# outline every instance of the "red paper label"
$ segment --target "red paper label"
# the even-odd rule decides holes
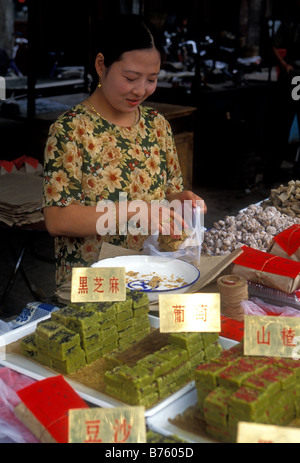
[[[243,245],[242,249],[244,252],[239,256],[235,259],[234,264],[254,269],[261,272],[265,272],[275,274],[292,278],[296,278],[300,272],[300,262],[296,262],[289,259],[272,255],[263,251],[256,250]]]
[[[58,443],[68,443],[68,411],[71,409],[90,408],[88,406],[64,379],[62,375],[51,377],[37,382],[19,391],[18,394],[24,404]]]
[[[300,225],[293,225],[279,234],[273,238],[276,243],[290,256],[294,254],[296,252],[300,245]]]

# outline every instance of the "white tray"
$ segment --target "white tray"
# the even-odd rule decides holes
[[[197,392],[194,381],[191,385],[191,389],[176,400],[165,404],[165,407],[147,419],[147,425],[150,429],[163,435],[163,436],[174,435],[178,436],[180,438],[192,443],[215,443],[216,441],[206,436],[201,436],[185,430],[174,424],[170,423],[169,419],[173,419],[182,413],[190,407],[194,406],[197,402]],[[224,350],[227,350],[239,342],[220,337],[220,343]]]
[[[0,352],[0,364],[27,376],[37,380],[40,380],[57,375],[41,365],[23,356],[12,353]],[[72,380],[65,378],[66,380],[81,397],[86,401],[94,405],[102,407],[115,407],[126,404],[113,398]],[[145,411],[145,417],[148,418],[154,416],[172,403],[177,401],[195,388],[194,380],[192,381],[160,403]],[[220,338],[220,343],[224,349],[228,349],[237,342],[222,338]],[[34,322],[30,328],[31,331],[26,330],[26,334],[23,326],[19,332],[20,336],[17,340],[35,330]],[[159,328],[159,319],[154,316],[149,316],[151,326],[155,328]]]
[[[169,419],[174,419],[178,415],[197,403],[197,390],[194,388],[178,400],[169,404],[162,410],[153,416],[147,419],[146,423],[149,429],[158,433],[164,436],[174,435],[188,442],[195,443],[213,443],[215,441],[206,436],[202,437],[196,434],[187,431],[169,422]]]

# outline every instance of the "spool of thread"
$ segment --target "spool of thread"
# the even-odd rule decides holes
[[[248,289],[247,280],[239,276],[233,275],[224,275],[217,280],[217,285],[220,292],[221,298],[221,313],[227,317],[239,321],[244,319],[244,312],[242,307],[241,302],[248,299]]]

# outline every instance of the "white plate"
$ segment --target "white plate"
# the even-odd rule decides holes
[[[158,295],[163,293],[174,294],[178,294],[186,292],[189,287],[197,281],[200,275],[200,271],[196,267],[189,263],[178,259],[174,259],[152,256],[119,256],[112,258],[104,259],[92,265],[92,267],[125,267],[127,284],[127,287],[132,290],[138,290],[147,293],[150,302],[158,301]],[[162,280],[158,284],[152,287],[148,284],[154,277],[158,277]]]

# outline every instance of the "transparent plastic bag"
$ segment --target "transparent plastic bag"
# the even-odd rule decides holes
[[[188,236],[177,250],[173,252],[167,252],[159,250],[159,241],[158,243],[159,234],[157,233],[150,236],[144,243],[143,253],[147,255],[164,257],[165,258],[180,259],[188,262],[198,267],[200,266],[201,251],[204,233],[204,222],[203,207],[199,206],[193,208],[192,213],[184,213],[184,219],[187,226],[186,232]]]
[[[286,306],[279,306],[272,304],[266,302],[258,298],[251,298],[251,300],[246,300],[241,303],[245,315],[260,315],[264,316],[271,315],[275,316],[284,317],[296,317],[296,318],[300,317],[300,311],[292,307]]]
[[[17,391],[31,384],[34,380],[5,367],[0,367],[0,443],[38,443],[39,441],[32,434],[19,420],[14,413],[14,409],[20,402],[20,400]]]

